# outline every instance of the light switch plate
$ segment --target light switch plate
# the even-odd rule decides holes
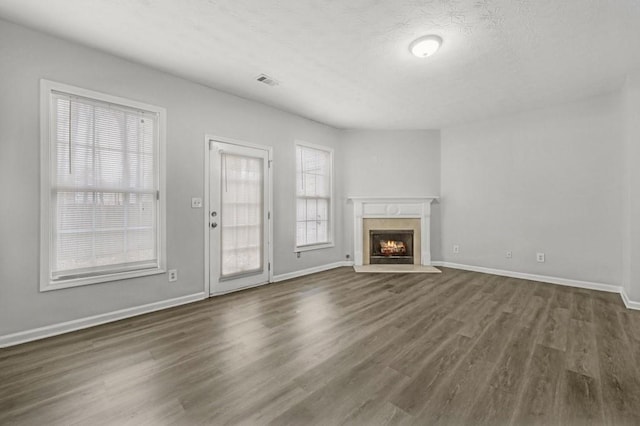
[[[195,197],[191,199],[191,207],[194,208],[202,208],[202,203],[203,205],[202,198],[197,198]]]

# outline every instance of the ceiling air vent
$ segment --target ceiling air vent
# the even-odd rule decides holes
[[[256,79],[257,81],[265,84],[271,86],[275,86],[279,84],[276,80],[264,74],[260,74]]]

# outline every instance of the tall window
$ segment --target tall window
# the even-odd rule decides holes
[[[163,239],[164,204],[161,181],[161,130],[164,118],[164,109],[43,80],[42,85],[43,130],[42,141],[42,238],[41,290],[46,290],[132,277],[162,272],[164,260]]]
[[[331,149],[310,144],[296,143],[296,162],[297,166],[296,189],[297,198],[296,251],[332,246],[332,225],[331,221],[332,215],[332,169],[333,153]]]

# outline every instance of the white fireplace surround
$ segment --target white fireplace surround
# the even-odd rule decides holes
[[[353,202],[354,226],[354,265],[359,266],[363,265],[364,256],[363,220],[367,218],[381,218],[385,219],[402,218],[419,218],[421,230],[420,246],[421,252],[420,265],[431,266],[430,238],[431,234],[430,220],[431,212],[431,203],[439,198],[435,196],[405,197],[378,197],[352,196],[347,198]]]

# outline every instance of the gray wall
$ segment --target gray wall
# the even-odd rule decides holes
[[[352,196],[427,196],[440,194],[440,132],[436,130],[350,130],[342,132],[343,145],[341,163],[344,175],[343,184],[343,193],[345,197]],[[440,260],[440,206],[435,202],[432,206],[432,223],[431,250],[433,260]],[[345,240],[344,245],[348,253],[353,257],[353,206],[344,198],[345,214],[344,218]]]
[[[448,128],[442,130],[442,239],[444,260],[449,262],[616,285],[621,282],[623,152],[620,95],[614,94],[559,106]],[[546,252],[546,263],[536,263],[535,252]],[[451,247],[460,244],[460,254],[454,254]],[[507,259],[505,255],[506,250],[513,251],[513,259]]]
[[[629,76],[623,89],[624,106],[625,152],[624,198],[625,206],[624,210],[623,255],[623,285],[630,299],[640,303],[640,72]]]
[[[274,147],[274,219],[275,239],[274,272],[280,274],[334,262],[345,258],[340,236],[335,248],[304,253],[299,260],[294,255],[295,205],[294,184],[295,180],[294,141],[298,139],[335,148],[338,156],[340,151],[338,130],[253,102],[204,87],[170,75],[0,20],[0,192],[2,196],[0,213],[0,336],[11,333],[196,293],[203,291],[204,246],[203,209],[190,209],[190,197],[204,196],[203,155],[204,135],[209,133]],[[39,217],[39,83],[41,77],[165,107],[168,113],[167,132],[167,228],[168,266],[179,270],[179,282],[169,284],[165,275],[148,277],[41,293],[38,289]],[[336,190],[338,199],[342,198],[340,182],[342,178],[338,170]],[[340,203],[336,214],[339,219],[343,214]],[[337,237],[343,233],[338,220]]]
[[[432,257],[437,260],[574,279],[624,285],[632,300],[640,300],[640,267],[636,260],[640,252],[640,116],[640,73],[629,78],[621,96],[614,94],[525,113],[432,131],[339,130],[90,49],[20,27],[0,20],[0,190],[3,195],[0,205],[0,336],[7,334],[200,292],[203,287],[203,210],[190,209],[190,197],[203,195],[203,135],[209,133],[274,147],[274,270],[277,275],[343,260],[346,253],[352,254],[352,210],[346,196],[442,195],[442,204],[434,204],[432,220]],[[168,267],[179,269],[179,282],[170,285],[163,275],[40,293],[38,289],[39,216],[39,78],[44,78],[167,107]],[[295,257],[294,141],[298,139],[335,148],[336,156],[336,248],[302,253],[300,260]],[[547,263],[535,263],[536,251],[545,251]],[[451,253],[453,243],[461,246],[460,255]],[[505,250],[513,250],[513,259],[505,259]]]

